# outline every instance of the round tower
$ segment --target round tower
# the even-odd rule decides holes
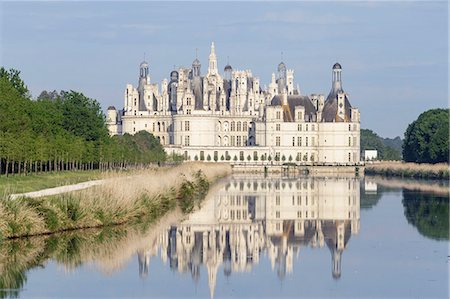
[[[193,61],[192,66],[192,73],[193,77],[199,77],[200,75],[200,71],[201,65],[200,61],[197,58]]]
[[[232,77],[232,69],[231,65],[227,64],[224,69],[224,79],[230,81],[231,81]]]
[[[278,71],[278,87],[280,93],[286,89],[286,82],[287,72],[286,65],[283,63],[285,62],[280,62],[277,69]]]
[[[339,91],[337,90],[342,90],[342,79],[341,81],[342,68],[340,64],[339,63],[335,63],[333,66],[332,71],[332,86],[334,90]]]

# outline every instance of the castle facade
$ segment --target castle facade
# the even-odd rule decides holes
[[[278,65],[277,76],[273,73],[269,86],[263,88],[258,77],[254,76],[250,70],[234,70],[230,65],[226,65],[223,72],[219,72],[214,43],[212,43],[207,72],[202,76],[200,60],[195,59],[190,68],[181,67],[170,72],[170,80],[164,79],[160,85],[151,82],[148,63],[144,61],[140,65],[139,83],[137,87],[127,83],[124,95],[124,106],[121,111],[112,106],[108,108],[107,123],[111,135],[132,134],[142,130],[148,131],[158,138],[168,154],[175,153],[183,155],[186,160],[194,160],[245,163],[278,163],[291,162],[299,164],[319,163],[332,165],[339,164],[357,164],[360,160],[360,112],[350,104],[348,95],[342,88],[342,66],[337,62],[332,69],[332,88],[326,99],[323,94],[302,95],[299,87],[294,85],[294,71],[287,68],[283,61]]]

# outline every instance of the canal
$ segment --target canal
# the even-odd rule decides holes
[[[241,297],[277,298],[290,297],[429,297],[448,298],[449,240],[449,206],[448,183],[440,182],[384,179],[375,177],[283,177],[279,175],[235,174],[213,185],[200,209],[178,221],[179,215],[169,214],[157,223],[145,222],[101,229],[95,229],[0,242],[0,297],[77,297],[81,298],[114,297],[197,297],[208,298]]]

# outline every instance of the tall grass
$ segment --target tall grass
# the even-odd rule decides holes
[[[181,216],[180,211],[171,212],[156,223],[150,225],[143,222],[138,224],[90,229],[79,231],[73,231],[34,237],[6,240],[0,243],[0,298],[9,297],[20,297],[20,292],[27,280],[27,271],[44,264],[47,260],[52,259],[69,272],[84,264],[89,263],[105,274],[111,274],[123,268],[130,259],[138,252],[144,252],[155,251],[162,231],[179,220]]]
[[[183,212],[188,213],[198,204],[205,195],[209,187],[209,183],[232,172],[230,166],[223,164],[195,163],[188,163],[175,167],[138,171],[126,177],[122,174],[110,173],[105,184],[83,190],[45,198],[5,200],[0,200],[0,238],[10,238],[41,234],[45,234],[67,230],[114,225],[141,220],[145,215],[147,219],[156,219],[175,207],[179,206]]]
[[[437,179],[449,179],[449,165],[445,163],[433,164],[429,164],[407,163],[395,161],[391,161],[387,162],[382,162],[371,164],[367,164],[365,168],[365,174],[377,174],[387,176],[410,177],[414,178]]]

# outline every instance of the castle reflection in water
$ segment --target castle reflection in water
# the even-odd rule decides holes
[[[148,276],[150,257],[159,253],[163,262],[169,262],[170,268],[179,272],[190,272],[194,280],[198,281],[202,264],[206,266],[211,296],[214,294],[217,272],[222,265],[225,276],[229,276],[233,272],[251,271],[253,265],[258,264],[262,253],[267,253],[273,269],[281,279],[293,271],[294,257],[298,256],[301,247],[328,247],[331,253],[331,271],[333,278],[338,279],[341,275],[341,264],[342,254],[352,234],[358,234],[360,221],[360,183],[358,178],[314,178],[310,177],[294,178],[268,177],[253,175],[240,175],[236,174],[214,186],[210,191],[201,209],[191,215],[178,226],[169,227],[159,236],[157,244],[146,250],[138,251],[139,269],[141,277]]]

